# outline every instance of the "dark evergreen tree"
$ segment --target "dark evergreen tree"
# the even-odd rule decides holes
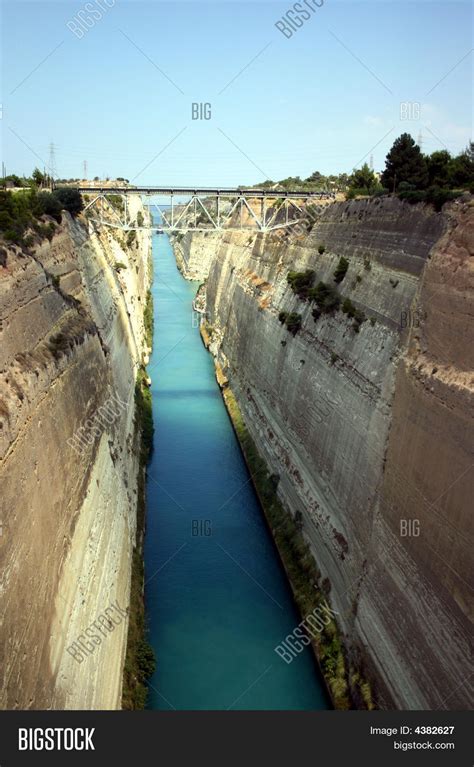
[[[350,188],[355,189],[365,190],[369,193],[377,185],[377,179],[373,171],[372,171],[366,162],[361,168],[354,171],[349,180],[349,184]]]
[[[474,142],[471,141],[465,150],[459,155],[452,159],[449,170],[449,176],[450,186],[459,187],[466,187],[474,185]]]
[[[59,224],[61,221],[61,214],[62,204],[55,195],[49,192],[43,191],[36,195],[34,208],[34,212],[38,215],[46,214],[54,218]]]
[[[83,208],[83,203],[81,195],[79,191],[75,189],[65,188],[60,188],[54,191],[54,195],[59,201],[63,209],[67,210],[72,216],[75,216],[81,212]]]
[[[36,167],[33,172],[32,174],[32,178],[34,183],[37,187],[40,187],[45,184],[46,180],[46,176]]]
[[[405,133],[396,139],[391,149],[386,158],[386,168],[382,175],[382,185],[392,191],[396,191],[400,182],[406,182],[413,185],[417,189],[422,189],[426,188],[428,181],[428,174],[426,161],[419,147],[410,134]]]
[[[449,182],[449,167],[451,160],[451,154],[446,150],[434,151],[427,159],[428,174],[429,178],[428,183],[430,187],[434,185],[442,187],[448,186]]]
[[[326,180],[323,174],[322,175],[319,171],[315,171],[309,176],[305,179],[306,182],[313,183],[321,183],[325,181]]]

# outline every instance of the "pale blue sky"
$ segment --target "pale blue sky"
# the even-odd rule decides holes
[[[65,26],[86,4],[69,0],[53,2],[3,2],[3,74],[3,157],[9,172],[29,173],[36,164],[48,163],[50,141],[55,143],[57,172],[61,176],[82,177],[82,162],[87,159],[89,175],[125,176],[139,183],[220,184],[251,183],[293,175],[307,176],[316,169],[324,173],[349,171],[373,152],[375,169],[383,168],[385,155],[398,134],[408,130],[416,139],[421,129],[425,152],[446,147],[455,153],[465,147],[472,133],[472,6],[466,2],[347,2],[328,0],[287,40],[273,25],[292,5],[285,2],[242,3],[233,1],[210,3],[116,1],[80,40]],[[209,121],[191,120],[192,102],[211,102],[213,115]],[[421,115],[412,120],[400,120],[400,102],[420,102]],[[105,0],[93,0],[92,7],[105,7]]]

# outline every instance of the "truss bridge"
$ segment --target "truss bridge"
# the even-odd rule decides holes
[[[215,187],[111,186],[102,185],[78,186],[78,191],[88,196],[84,210],[89,212],[90,219],[100,225],[128,230],[151,229],[158,232],[174,233],[192,231],[248,230],[269,231],[294,225],[305,218],[304,205],[334,198],[333,193],[302,190],[289,191],[270,189]],[[139,195],[147,200],[148,208],[159,215],[158,222],[152,218],[151,223],[141,222],[132,219],[129,209],[129,199],[131,195]]]

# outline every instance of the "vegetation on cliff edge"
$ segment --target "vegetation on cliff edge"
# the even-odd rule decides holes
[[[289,579],[297,605],[303,618],[322,605],[323,601],[327,599],[328,591],[320,581],[321,576],[301,531],[300,516],[297,511],[294,517],[284,508],[276,493],[280,477],[270,474],[245,424],[237,402],[231,390],[227,387],[223,392],[227,408],[248,466],[255,487]],[[368,708],[372,708],[370,686],[359,671],[349,670],[342,645],[338,627],[334,620],[330,620],[313,644],[334,704],[337,709],[347,709],[351,707],[351,698],[352,694]]]
[[[138,373],[135,388],[135,441],[139,455],[139,463],[137,487],[137,523],[136,540],[133,553],[132,568],[129,624],[126,655],[123,678],[122,709],[143,709],[146,703],[147,693],[146,681],[155,671],[155,660],[153,650],[147,641],[143,591],[144,586],[143,540],[145,528],[146,504],[146,467],[152,451],[154,434],[151,391],[147,384],[147,376],[145,368],[141,367]],[[151,348],[153,337],[153,305],[151,293],[148,290],[144,316],[146,344]]]
[[[153,298],[152,294],[150,290],[147,290],[146,303],[144,313],[145,341],[149,349],[151,349],[153,340],[153,319],[154,315]]]
[[[345,257],[341,256],[339,260],[338,264],[334,272],[334,281],[338,284],[343,281],[348,269],[349,261]]]
[[[303,272],[290,271],[287,276],[287,282],[295,293],[303,300],[307,298],[309,290],[313,283],[315,272],[309,269]]]
[[[344,313],[353,320],[352,328],[358,334],[361,324],[367,319],[365,313],[356,308],[349,298],[345,298],[339,294],[335,287],[320,280],[316,286],[312,287],[315,275],[314,271],[307,270],[303,272],[292,271],[288,273],[287,280],[292,289],[301,300],[315,302],[312,311],[313,320],[317,321],[322,314],[328,314],[336,311],[341,308]],[[278,316],[279,320],[294,335],[300,330],[302,323],[302,318],[300,314],[281,311]],[[334,281],[338,283],[342,282],[348,270],[349,262],[346,258],[341,257],[334,273]]]
[[[286,326],[287,330],[292,333],[293,337],[300,330],[302,323],[302,318],[301,314],[297,313],[288,313],[283,311],[279,313],[279,321]]]
[[[28,246],[33,244],[32,238],[37,234],[40,238],[49,237],[54,231],[54,223],[44,225],[43,216],[51,216],[57,223],[61,223],[61,210],[67,210],[74,216],[81,212],[83,205],[80,193],[72,189],[58,189],[51,192],[28,189],[15,192],[0,190],[0,231],[5,239],[16,244]],[[31,234],[27,234],[29,230]]]

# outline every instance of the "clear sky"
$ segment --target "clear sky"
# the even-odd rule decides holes
[[[88,162],[88,176],[123,176],[141,184],[244,184],[299,175],[304,178],[316,169],[325,174],[352,170],[373,153],[375,170],[383,168],[385,155],[398,134],[408,130],[417,139],[421,130],[424,151],[446,148],[455,153],[463,149],[472,135],[472,8],[470,3],[421,1],[415,2],[346,2],[326,0],[288,40],[274,25],[293,4],[284,2],[140,2],[122,0],[92,0],[88,10],[103,8],[102,17],[80,38],[66,26],[88,3],[65,0],[53,2],[2,1],[2,114],[3,156],[8,172],[30,173],[34,166],[48,165],[50,143],[54,141],[57,173],[61,177],[83,177],[83,160]],[[192,120],[191,102],[211,102],[211,120]],[[401,102],[418,102],[420,106],[407,107],[403,120]]]

